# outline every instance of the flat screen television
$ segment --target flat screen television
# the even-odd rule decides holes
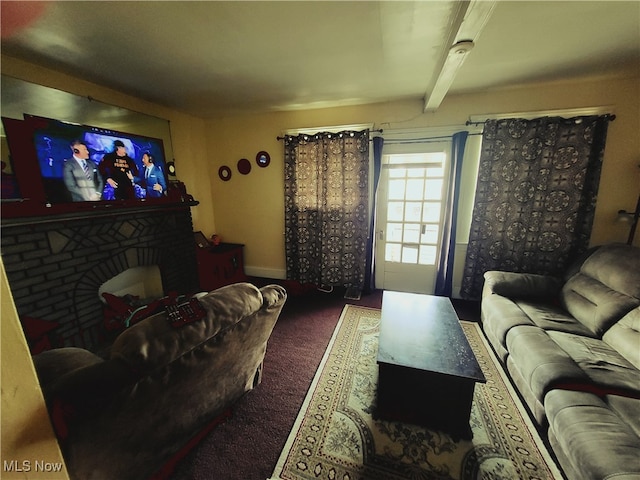
[[[122,201],[131,202],[166,198],[168,184],[163,140],[87,125],[80,125],[26,114],[24,121],[30,133],[46,201],[52,204],[75,202]]]

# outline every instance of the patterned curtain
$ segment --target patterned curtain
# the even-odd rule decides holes
[[[287,278],[324,287],[343,286],[361,291],[364,286],[366,270],[366,249],[369,232],[368,204],[369,200],[369,130],[358,132],[322,133],[313,135],[285,136],[285,239]]]
[[[489,270],[498,270],[555,275],[560,274],[573,259],[588,248],[609,118],[607,115],[567,119],[546,117],[532,120],[515,119],[491,120],[485,124],[472,223],[461,291],[463,298],[480,299],[483,283],[483,273]]]

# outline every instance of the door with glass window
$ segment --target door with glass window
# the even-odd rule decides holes
[[[376,287],[388,290],[433,294],[442,236],[442,220],[443,200],[446,194],[444,178],[447,167],[448,149],[443,145],[439,145],[427,152],[419,153],[383,155],[382,167],[377,199],[376,224]]]

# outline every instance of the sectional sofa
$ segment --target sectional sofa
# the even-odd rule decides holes
[[[547,433],[550,445],[569,480],[640,479],[640,248],[618,243],[592,248],[559,278],[540,275],[492,271],[486,273],[481,308],[483,329],[541,430]]]

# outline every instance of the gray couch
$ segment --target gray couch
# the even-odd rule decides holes
[[[206,318],[178,327],[171,326],[166,313],[160,313],[135,324],[117,337],[106,360],[80,348],[62,348],[45,352],[34,357],[34,362],[70,474],[73,479],[138,480],[148,478],[157,471],[192,438],[242,396],[260,383],[267,343],[286,299],[286,292],[282,287],[274,285],[259,288],[247,283],[240,283],[221,288],[198,298],[206,311]]]
[[[511,376],[512,380],[542,431],[547,430],[549,442],[568,478],[572,480],[607,479],[640,479],[640,248],[619,244],[611,244],[592,249],[571,267],[562,278],[495,271],[486,272],[481,308],[483,328],[487,337]]]

